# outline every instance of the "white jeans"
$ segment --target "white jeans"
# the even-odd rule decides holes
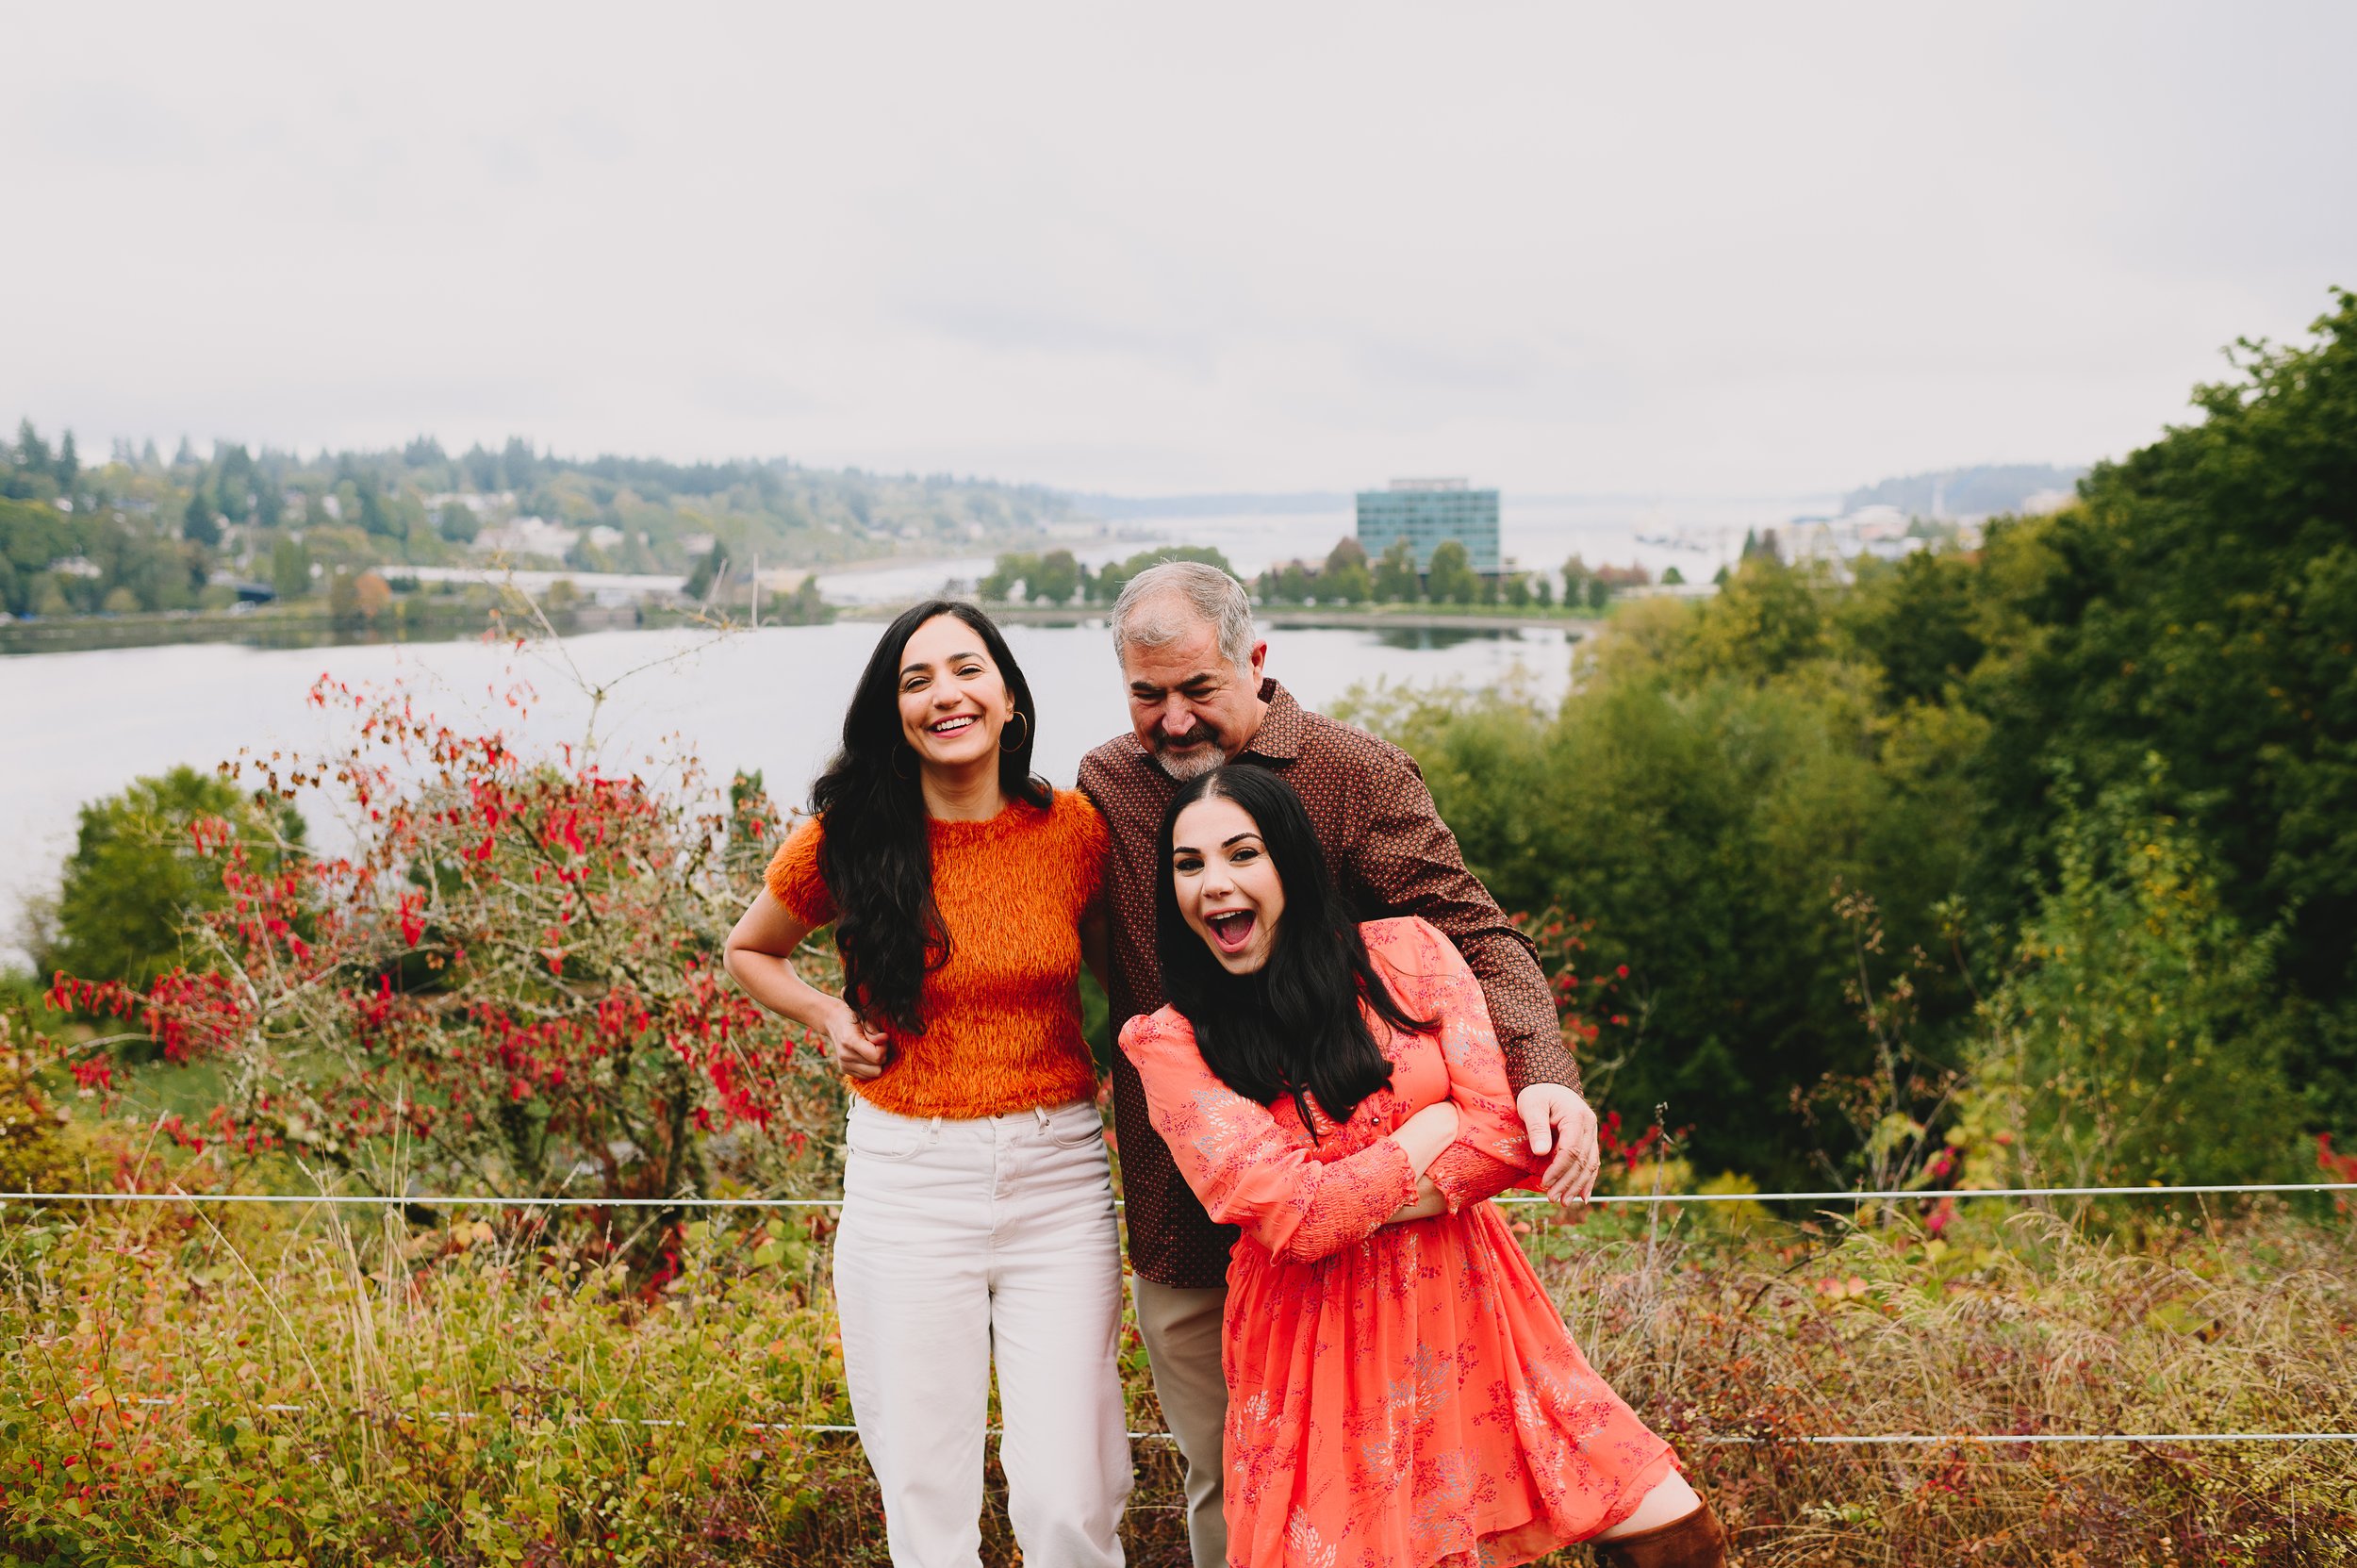
[[[966,1121],[898,1117],[854,1098],[848,1123],[844,1208],[832,1264],[848,1383],[860,1440],[882,1490],[891,1558],[897,1568],[975,1568],[980,1560],[984,1445],[992,1361],[996,1358],[1010,1522],[1029,1568],[1097,1568],[1123,1562],[1118,1528],[1133,1477],[1117,1364],[1122,1280],[1108,1161],[1097,1111],[1086,1102]]]

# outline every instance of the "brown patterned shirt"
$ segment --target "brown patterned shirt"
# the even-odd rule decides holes
[[[1260,695],[1269,704],[1261,727],[1239,759],[1278,771],[1301,797],[1338,883],[1360,921],[1418,915],[1450,936],[1478,979],[1516,1091],[1535,1082],[1580,1083],[1534,950],[1467,867],[1411,757],[1378,738],[1300,707],[1277,681],[1265,680]],[[1164,1004],[1156,952],[1156,897],[1161,820],[1178,787],[1132,733],[1096,747],[1080,763],[1078,785],[1096,802],[1111,832],[1108,870],[1111,1029]],[[1115,1122],[1132,1268],[1151,1280],[1178,1288],[1210,1288],[1223,1283],[1235,1230],[1211,1222],[1150,1123],[1142,1082],[1127,1057],[1116,1051],[1113,1067]]]

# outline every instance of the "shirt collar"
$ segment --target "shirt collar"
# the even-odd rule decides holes
[[[1298,759],[1305,739],[1307,727],[1304,712],[1293,697],[1273,678],[1264,678],[1258,696],[1268,705],[1261,723],[1244,751],[1281,765]]]
[[[1258,692],[1261,700],[1267,704],[1262,722],[1242,752],[1274,763],[1284,764],[1297,760],[1307,734],[1305,712],[1286,689],[1274,678],[1264,678]],[[1126,736],[1136,759],[1144,766],[1160,773],[1150,748],[1132,732]]]

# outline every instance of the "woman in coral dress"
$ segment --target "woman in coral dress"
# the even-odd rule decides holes
[[[1489,1197],[1537,1174],[1476,981],[1447,938],[1417,917],[1353,924],[1342,911],[1301,802],[1274,773],[1249,766],[1226,767],[1182,787],[1164,822],[1159,950],[1170,1005],[1124,1028],[1120,1045],[1141,1072],[1155,1126],[1212,1217],[1242,1228],[1231,1257],[1222,1356],[1230,1396],[1225,1442],[1229,1561],[1238,1568],[1475,1568],[1527,1562],[1571,1542],[1596,1541],[1600,1562],[1637,1568],[1700,1568],[1723,1562],[1723,1534],[1669,1449],[1589,1366]]]

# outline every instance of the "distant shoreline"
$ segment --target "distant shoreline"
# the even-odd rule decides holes
[[[1560,630],[1576,639],[1602,623],[1602,618],[1591,614],[1553,613],[1468,606],[1444,609],[1405,604],[1396,606],[1321,607],[1291,605],[1255,605],[1254,619],[1260,627],[1343,630],[1507,632],[1527,630]],[[1071,626],[1106,621],[1109,605],[1047,605],[986,604],[981,606],[996,620],[1008,625]],[[910,604],[895,603],[840,607],[837,619],[850,621],[888,621]]]
[[[495,622],[487,609],[406,598],[373,621],[339,619],[324,611],[259,609],[244,613],[195,612],[28,619],[0,625],[0,658],[198,643],[235,643],[260,648],[461,640],[491,630]],[[1264,628],[1506,634],[1529,630],[1560,630],[1576,641],[1602,622],[1599,616],[1471,606],[1442,609],[1427,605],[1330,607],[1277,605],[1256,607],[1256,621]],[[609,606],[587,602],[548,614],[560,634],[677,627],[692,623],[692,613],[650,603]],[[987,605],[988,612],[1001,623],[1032,626],[1074,626],[1104,621],[1109,607],[1093,605]],[[861,622],[887,622],[907,604],[832,605],[835,619]],[[496,623],[512,634],[534,630],[509,614]]]
[[[420,611],[408,607],[432,601],[402,600],[373,619],[338,619],[324,609],[259,609],[244,613],[185,612],[41,618],[0,624],[0,657],[229,641],[257,647],[292,647],[354,643],[459,640],[486,632],[495,624],[490,609],[446,601]],[[650,628],[684,623],[686,615],[648,605],[582,605],[546,612],[560,632]],[[512,614],[498,622],[507,628],[521,629]]]

